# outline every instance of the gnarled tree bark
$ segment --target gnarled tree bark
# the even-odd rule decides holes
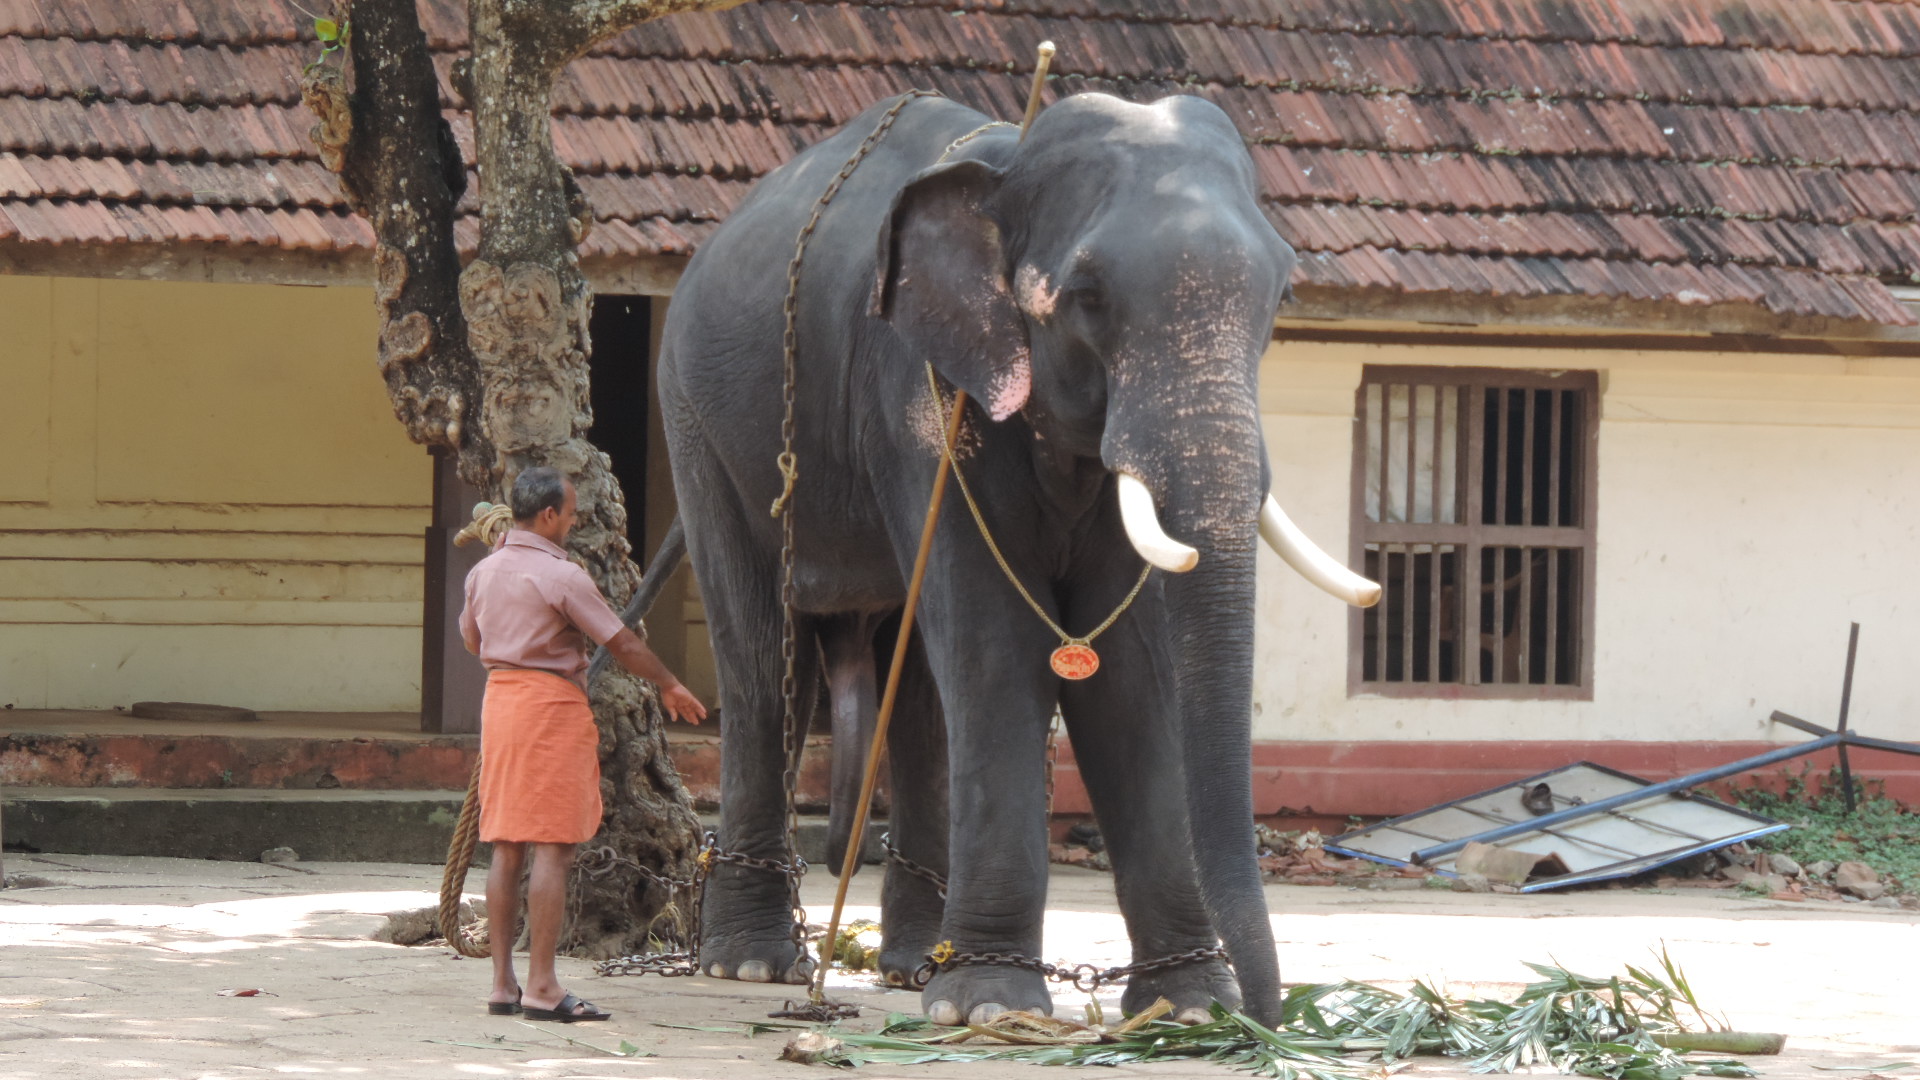
[[[539,464],[560,467],[576,481],[580,519],[568,547],[618,608],[638,585],[621,491],[606,456],[589,443],[588,318],[592,297],[574,250],[593,220],[585,199],[552,148],[550,90],[562,68],[596,42],[647,19],[680,11],[733,6],[734,0],[470,0],[471,59],[455,69],[473,115],[482,220],[480,251],[467,268],[459,265],[452,226],[466,172],[442,114],[432,60],[412,2],[340,0],[337,19],[350,29],[346,66],[318,65],[303,79],[304,99],[320,119],[313,138],[376,235],[376,292],[381,322],[379,363],[397,414],[414,441],[455,451],[462,477],[498,496],[521,469]],[[587,848],[610,847],[619,859],[591,861],[597,876],[575,874],[575,916],[562,947],[579,955],[604,956],[643,951],[649,927],[671,898],[638,871],[640,866],[687,878],[700,836],[689,798],[668,756],[655,689],[613,666],[592,686],[606,810],[601,832]]]

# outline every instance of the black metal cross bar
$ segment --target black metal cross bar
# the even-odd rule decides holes
[[[1847,810],[1850,814],[1856,807],[1848,751],[1849,746],[1920,756],[1920,744],[1873,738],[1857,734],[1848,728],[1851,693],[1859,635],[1859,623],[1851,625],[1837,728],[1831,729],[1776,710],[1770,719],[1816,736],[1812,742],[1786,747],[1685,776],[1465,837],[1416,850],[1410,858],[1416,865],[1455,853],[1472,842],[1489,843],[1530,832],[1547,831],[1565,822],[1685,790],[1696,786],[1830,748],[1837,748]]]

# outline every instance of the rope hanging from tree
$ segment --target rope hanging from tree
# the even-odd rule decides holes
[[[450,844],[441,887],[437,920],[441,933],[456,952],[472,958],[490,957],[489,937],[470,937],[459,921],[459,911],[466,878],[476,847],[480,806],[478,793],[481,765],[478,754]],[[494,547],[511,527],[513,520],[510,505],[483,502],[474,505],[470,523],[455,535],[454,544],[462,546],[478,541],[490,548]]]
[[[473,508],[472,521],[458,532],[454,538],[455,546],[464,546],[478,540],[489,548],[494,547],[511,527],[514,521],[510,505],[479,502]]]

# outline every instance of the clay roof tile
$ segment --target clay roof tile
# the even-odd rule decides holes
[[[1569,292],[1761,304],[1777,311],[1893,321],[1910,318],[1882,284],[1920,272],[1920,64],[1920,6],[1840,0],[1718,0],[1639,7],[1610,0],[1461,0],[1405,6],[1358,0],[1192,0],[959,0],[944,6],[825,0],[773,0],[759,5],[655,20],[598,46],[557,84],[556,151],[576,169],[602,223],[582,250],[598,259],[692,251],[757,178],[874,101],[913,86],[930,87],[1000,118],[1020,113],[1033,43],[1050,36],[1063,45],[1047,99],[1094,88],[1135,100],[1195,92],[1216,101],[1248,138],[1270,217],[1302,249],[1301,280],[1344,287],[1528,295]],[[0,0],[0,201],[0,234],[18,242],[210,242],[363,250],[372,240],[306,138],[312,120],[298,104],[298,69],[314,51],[310,18],[288,0],[74,0],[52,5]],[[440,78],[466,40],[462,0],[418,0]],[[472,184],[455,228],[462,251],[477,243]],[[469,165],[472,125],[457,110],[449,114]]]

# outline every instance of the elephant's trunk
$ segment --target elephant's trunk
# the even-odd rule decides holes
[[[1168,579],[1165,586],[1170,611],[1177,700],[1182,721],[1190,825],[1202,899],[1236,969],[1247,1013],[1265,1024],[1279,1023],[1280,989],[1276,951],[1254,845],[1251,782],[1251,720],[1254,576],[1254,523],[1250,516],[1242,527],[1212,536],[1195,571]]]
[[[1257,525],[1261,507],[1259,436],[1252,392],[1223,394],[1216,382],[1211,403],[1181,397],[1177,388],[1165,395],[1182,418],[1176,440],[1141,424],[1110,424],[1105,455],[1111,468],[1140,478],[1153,495],[1159,524],[1171,538],[1194,546],[1199,558],[1190,572],[1167,575],[1164,586],[1171,622],[1172,648],[1193,849],[1202,901],[1235,967],[1247,1013],[1265,1024],[1278,1023],[1281,1004],[1277,956],[1254,844],[1251,781],[1251,714]]]

